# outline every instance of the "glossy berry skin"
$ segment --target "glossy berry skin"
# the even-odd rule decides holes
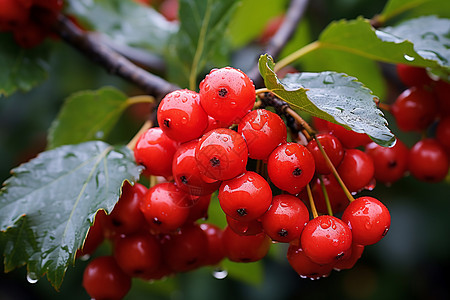
[[[257,109],[247,114],[241,121],[238,126],[238,132],[243,136],[247,143],[249,153],[249,157],[253,159],[266,160],[272,151],[279,145],[286,142],[287,133],[286,126],[282,119],[276,114],[264,109]]]
[[[428,75],[425,68],[411,66],[402,64],[398,64],[396,67],[398,76],[401,81],[405,85],[409,87],[417,86],[422,87],[422,86],[431,84],[433,81]]]
[[[335,217],[327,215],[323,215],[313,219],[308,222],[303,230],[301,237],[301,245],[307,256],[314,262],[320,264],[327,264],[334,263],[344,256],[346,252],[350,249],[352,242],[352,232],[348,226],[341,220]]]
[[[223,245],[222,240],[223,230],[217,226],[213,224],[203,223],[198,226],[204,231],[206,235],[208,244],[207,249],[207,254],[203,262],[204,265],[211,265],[213,266],[218,264],[225,258],[225,254]]]
[[[233,218],[228,215],[226,215],[226,219],[228,227],[232,230],[239,235],[254,235],[259,234],[263,232],[263,228],[262,223],[258,220],[260,219],[255,219],[248,221],[237,220]]]
[[[208,195],[200,196],[199,196],[195,203],[190,207],[189,212],[189,214],[186,223],[190,222],[194,222],[200,219],[202,219],[206,220],[208,216],[208,209],[210,204],[211,198],[211,194]]]
[[[449,116],[442,118],[439,122],[436,129],[436,139],[443,147],[446,151],[449,156],[450,156],[450,114]]]
[[[195,156],[200,172],[206,177],[217,180],[226,180],[231,179],[243,173],[245,170],[248,158],[248,150],[247,145],[243,137],[236,132],[232,130],[224,128],[219,128],[206,133],[199,141],[195,150]]]
[[[145,167],[144,174],[148,176],[152,175],[159,176],[170,177],[172,174],[172,165],[173,157],[178,147],[178,143],[172,140],[164,134],[161,128],[156,127],[148,130],[141,135],[138,140],[134,149],[134,156],[137,163],[142,165]]]
[[[103,225],[105,221],[104,220],[107,216],[105,210],[100,210],[96,213],[93,225],[89,229],[87,236],[81,249],[78,250],[76,254],[77,258],[86,255],[91,255],[98,247],[104,240],[104,227]]]
[[[172,183],[167,182],[158,184],[149,189],[147,193],[140,203],[140,208],[150,228],[158,232],[165,232],[163,233],[174,231],[183,225],[187,220],[189,213],[190,202],[191,200],[189,195],[181,190]]]
[[[446,177],[449,167],[449,160],[443,147],[434,139],[428,138],[419,141],[411,148],[409,156],[409,170],[412,175],[419,180],[427,182],[440,182]]]
[[[201,104],[207,114],[219,121],[227,123],[237,122],[245,116],[252,108],[254,104],[256,96],[255,92],[255,88],[250,78],[240,70],[229,67],[218,69],[214,69],[204,78],[200,84],[200,90]]]
[[[202,265],[208,253],[208,239],[206,233],[200,228],[198,224],[185,225],[178,231],[170,235],[169,239],[163,244],[163,254],[164,262],[173,270],[179,272],[183,272],[195,269]]]
[[[200,137],[208,126],[208,116],[200,104],[200,97],[198,93],[185,89],[172,92],[168,94],[162,99],[158,108],[157,115],[158,123],[165,134],[170,138],[181,143],[183,143]]]
[[[316,139],[312,139],[307,145],[308,150],[310,151],[314,158],[316,172],[320,174],[331,174],[331,169],[327,166],[326,161],[320,150],[316,140],[317,139],[325,151],[327,155],[330,159],[334,167],[338,167],[344,156],[344,150],[339,140],[333,135],[325,133],[315,135]]]
[[[323,277],[327,277],[333,269],[333,264],[319,264],[312,261],[305,253],[301,247],[298,243],[290,243],[287,253],[287,258],[289,263],[294,270],[303,278],[308,278],[314,280],[319,279]]]
[[[108,227],[113,230],[117,234],[131,234],[140,230],[145,223],[145,219],[140,209],[140,203],[142,198],[144,197],[148,190],[143,184],[135,183],[132,187],[127,180],[123,186],[121,195],[117,203],[111,213],[107,218],[109,222]]]
[[[356,132],[352,130],[348,130],[342,126],[331,122],[327,122],[329,132],[338,138],[338,139],[345,148],[353,149],[354,148],[365,145],[371,141],[370,137],[366,134]]]
[[[425,130],[433,121],[437,115],[437,105],[433,93],[422,88],[417,87],[413,87],[406,90],[398,96],[395,102],[391,106],[391,112],[395,119],[398,127],[403,131],[418,131]]]
[[[236,233],[228,227],[226,227],[223,233],[222,239],[224,247],[225,253],[229,260],[236,262],[241,262],[245,263],[258,261],[265,257],[268,252],[270,248],[271,243],[271,239],[264,233],[262,233],[255,235],[242,236]]]
[[[6,31],[13,30],[17,25],[25,23],[29,17],[29,6],[27,7],[19,1],[15,0],[0,0],[0,7],[2,8],[0,11],[0,31]]]
[[[273,184],[279,188],[292,194],[297,194],[306,186],[313,177],[315,170],[314,158],[307,148],[299,144],[293,143],[287,143],[277,147],[270,155],[268,161],[267,166],[269,177]]]
[[[237,220],[244,221],[249,221],[260,217],[270,206],[272,199],[272,191],[267,181],[260,175],[252,171],[248,171],[230,180],[224,181],[219,188],[218,198],[222,209],[224,213]]]
[[[302,230],[309,220],[309,212],[305,204],[301,200],[294,196],[285,194],[273,196],[272,204],[268,211],[261,217],[262,224],[265,232],[274,241],[287,243],[295,239],[300,238]]]
[[[435,83],[434,88],[434,92],[437,102],[439,115],[442,117],[450,116],[450,83],[448,83],[442,80],[440,80]]]
[[[321,177],[329,198],[330,203],[331,207],[333,213],[339,213],[343,211],[348,206],[349,201],[342,188],[339,184],[335,177],[331,174],[327,175],[322,175]],[[319,213],[324,214],[328,213],[325,199],[320,182],[320,178],[316,178],[312,180],[311,189],[316,208]],[[302,199],[308,200],[307,195],[302,195]]]
[[[350,253],[334,264],[333,268],[338,271],[340,270],[349,269],[353,268],[356,263],[360,258],[361,257],[364,250],[364,246],[359,244],[353,243],[350,250],[351,250]]]
[[[83,280],[82,284],[86,291],[92,299],[109,299],[118,300],[123,298],[127,294],[131,287],[131,278],[121,270],[112,256],[101,256],[103,257],[98,257],[92,260],[85,269],[83,275]]]
[[[342,215],[342,221],[347,224],[351,229],[353,239],[353,243],[363,245],[369,245],[374,244],[381,240],[387,233],[390,227],[391,218],[388,209],[378,200],[372,197],[366,196],[358,198],[351,202]]]
[[[145,232],[140,232],[133,234],[124,236],[124,237],[116,239],[114,245],[114,256],[119,267],[129,276],[136,277],[154,272],[159,266],[162,257],[161,250],[161,246],[158,240],[152,234]]]
[[[221,183],[221,181],[209,178],[201,174],[195,157],[196,147],[199,141],[192,141],[181,145],[174,155],[172,167],[172,174],[177,185],[180,189],[193,195],[201,196],[210,194],[216,190],[217,190]]]
[[[366,145],[365,152],[371,157],[374,164],[374,176],[378,183],[379,182],[390,184],[395,182],[403,177],[408,168],[408,160],[409,150],[405,144],[398,139],[393,147],[383,147],[373,142]]]
[[[374,164],[370,156],[364,152],[360,150],[356,149],[347,149],[343,159],[337,170],[340,176],[344,183],[351,192],[357,192],[366,187],[370,183],[373,178],[374,174]]]

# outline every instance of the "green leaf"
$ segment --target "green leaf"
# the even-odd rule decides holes
[[[41,46],[31,49],[25,49],[18,46],[15,42],[11,35],[1,33],[0,38],[0,64],[1,68],[0,77],[0,97],[10,95],[17,91],[21,91],[26,92],[47,78],[47,72],[46,68],[47,62],[47,53],[46,48]]]
[[[227,271],[230,277],[243,282],[250,284],[256,285],[260,285],[263,281],[263,274],[264,272],[262,262],[260,261],[248,263],[241,263],[233,262],[227,259],[224,259],[221,264],[222,268]]]
[[[431,0],[392,0],[388,1],[384,8],[382,12],[378,17],[383,23],[392,18],[402,13],[423,5],[424,3],[431,2]]]
[[[12,176],[6,180],[0,194],[0,247],[3,251],[6,272],[27,263],[29,279],[38,279],[45,274],[57,290],[60,286],[68,266],[74,263],[76,250],[81,247],[96,213],[100,208],[110,212],[118,199],[123,180],[134,182],[139,176],[140,168],[136,165],[131,151],[125,147],[114,147],[100,141],[94,141],[76,145],[64,146],[42,153],[34,159],[12,170]]]
[[[393,144],[395,139],[387,126],[387,122],[384,118],[382,113],[375,105],[373,93],[355,78],[342,73],[329,72],[315,73],[306,73],[288,74],[283,80],[279,80],[273,70],[274,66],[273,59],[267,54],[261,56],[259,62],[259,69],[265,83],[266,87],[279,97],[296,108],[309,114],[334,123],[340,124],[347,128],[360,133],[366,133],[377,143],[384,146],[389,146]]]
[[[138,4],[137,1],[129,0],[92,0],[88,1],[72,0],[66,0],[67,6],[66,10],[69,14],[73,15],[84,25],[90,29],[105,34],[116,43],[143,48],[160,55],[164,53],[170,38],[177,30],[178,24],[168,21],[160,14],[151,7]]]
[[[179,12],[180,24],[179,32],[172,38],[167,56],[167,61],[169,65],[169,79],[184,87],[188,87],[192,90],[196,90],[198,76],[205,66],[205,64],[223,50],[223,46],[225,42],[225,34],[234,9],[239,1],[233,0],[180,0],[180,8]],[[230,52],[225,49],[225,52]]]
[[[121,114],[126,108],[128,104],[126,95],[114,88],[108,87],[93,91],[85,91],[79,92],[67,98],[59,114],[49,130],[48,139],[48,148],[51,149],[62,145],[75,144],[91,140],[100,140],[106,137],[118,120]]]

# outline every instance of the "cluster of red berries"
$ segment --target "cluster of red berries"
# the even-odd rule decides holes
[[[363,151],[354,148],[369,142],[368,136],[349,131],[328,122],[322,122],[320,126],[327,126],[327,132],[319,134],[307,144],[288,142],[286,125],[280,116],[266,109],[252,110],[256,97],[254,85],[244,72],[228,67],[212,70],[200,84],[200,93],[184,89],[172,92],[163,98],[158,108],[157,119],[160,126],[148,130],[139,137],[134,149],[136,162],[145,167],[143,174],[150,176],[161,176],[166,179],[148,189],[137,183],[132,186],[126,183],[121,197],[110,215],[97,218],[79,255],[91,253],[106,234],[113,242],[113,256],[94,259],[85,270],[83,284],[90,296],[96,299],[120,299],[129,289],[131,276],[152,280],[179,272],[184,272],[206,265],[218,265],[225,257],[234,262],[253,262],[262,259],[268,252],[272,242],[291,243],[287,255],[289,262],[299,275],[314,279],[326,276],[334,269],[351,268],[361,255],[365,245],[376,244],[387,232],[390,225],[390,214],[381,202],[371,197],[361,197],[349,203],[346,194],[335,186],[336,179],[331,175],[332,170],[320,151],[325,152],[350,190],[356,192],[371,184],[374,174],[373,160]],[[226,216],[228,226],[223,230],[214,225],[197,221],[206,219],[212,193],[217,191],[220,205]],[[321,208],[321,199],[325,198],[320,181],[324,184],[332,207],[337,212],[343,212],[341,220]],[[310,219],[310,212],[305,202],[313,208],[315,199],[319,212],[327,214]],[[260,167],[250,170],[251,162],[259,161]],[[303,195],[312,183],[311,195]],[[97,230],[99,238],[93,238]]]
[[[397,72],[400,79],[408,88],[402,92],[391,106],[390,111],[394,117],[397,125],[400,130],[407,132],[424,132],[425,138],[418,141],[409,151],[408,166],[409,171],[413,176],[419,180],[427,182],[438,182],[443,180],[447,175],[449,170],[450,152],[450,84],[441,80],[436,81],[429,77],[426,70],[423,68],[413,67],[405,65],[397,65]]]
[[[37,45],[43,41],[50,33],[52,24],[56,21],[56,17],[63,7],[63,0],[0,0],[0,32],[5,31],[12,31],[14,38],[19,45],[25,48],[29,48]]]

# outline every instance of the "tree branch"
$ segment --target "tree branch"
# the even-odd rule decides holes
[[[280,53],[283,48],[290,39],[294,33],[296,29],[306,10],[309,0],[292,0],[287,10],[284,21],[278,30],[268,43],[263,53],[269,53],[272,57],[276,58]],[[262,86],[263,82],[262,78],[259,73],[258,63],[256,66],[248,72],[248,76],[252,79],[256,87]]]
[[[160,99],[170,92],[179,89],[179,87],[139,67],[121,55],[104,44],[99,39],[92,35],[81,30],[70,20],[63,15],[59,15],[55,30],[61,38],[85,55],[105,68],[109,73],[117,75],[130,82],[134,83],[141,88],[147,93],[154,96],[158,99]]]

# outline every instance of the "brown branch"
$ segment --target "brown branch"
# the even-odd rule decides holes
[[[118,53],[107,46],[92,35],[79,29],[73,22],[63,15],[59,15],[55,29],[59,36],[69,44],[94,61],[105,68],[109,73],[117,75],[128,81],[133,83],[140,87],[147,93],[154,96],[158,99],[160,99],[169,92],[179,89],[179,87],[139,67]]]
[[[279,55],[283,48],[290,39],[294,33],[297,28],[299,23],[303,16],[306,10],[309,0],[292,0],[287,10],[283,23],[275,34],[270,40],[265,48],[263,53],[267,53],[275,58]],[[259,73],[258,63],[248,73],[248,75],[253,81],[256,87],[262,86],[263,82],[262,78]]]

